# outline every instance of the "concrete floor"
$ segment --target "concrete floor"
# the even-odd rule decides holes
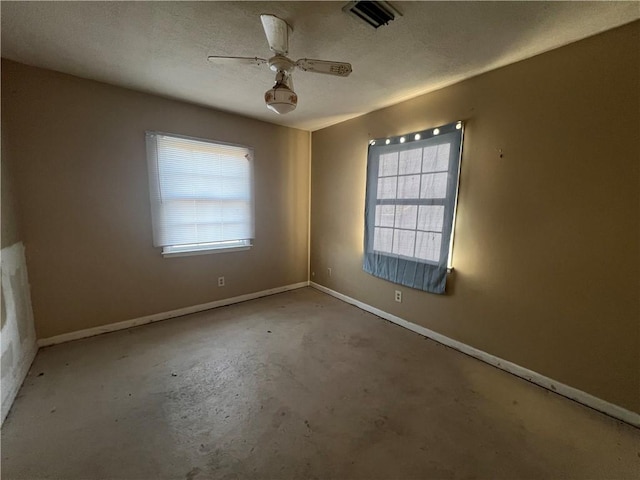
[[[640,431],[314,290],[308,288],[41,350],[2,429],[2,479],[11,479],[289,479],[393,479],[638,478],[640,470]]]

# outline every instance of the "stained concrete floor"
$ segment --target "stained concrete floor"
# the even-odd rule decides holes
[[[307,288],[41,350],[2,429],[2,479],[11,479],[321,479],[392,479],[638,478],[640,470],[640,430],[620,422],[466,356],[317,291]]]

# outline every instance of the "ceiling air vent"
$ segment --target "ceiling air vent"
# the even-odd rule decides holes
[[[388,2],[384,1],[353,1],[345,5],[342,10],[358,18],[377,29],[378,28],[383,25],[387,25],[390,21],[394,20],[396,15],[402,15],[399,11]]]

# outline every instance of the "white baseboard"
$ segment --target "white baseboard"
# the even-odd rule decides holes
[[[640,427],[640,414],[628,410],[570,386],[564,384],[538,373],[438,333],[371,306],[345,295],[313,282],[309,282],[310,286],[316,289],[398,325],[487,363],[563,396],[578,402],[636,427]]]
[[[233,304],[305,287],[309,285],[308,281],[293,284],[234,297],[159,313],[106,325],[67,333],[47,338],[37,340],[38,347],[45,347],[71,341],[90,337],[168,319],[186,315]]]

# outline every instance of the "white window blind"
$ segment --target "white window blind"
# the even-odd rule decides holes
[[[254,225],[252,151],[246,147],[230,145],[154,132],[146,133],[154,246],[164,247],[165,252],[178,251],[191,251],[248,246],[254,237]]]

